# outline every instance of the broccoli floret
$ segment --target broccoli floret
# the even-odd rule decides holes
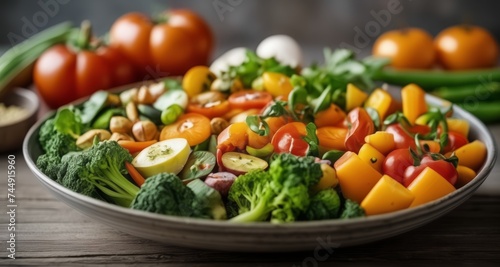
[[[310,201],[310,204],[303,216],[305,220],[321,220],[339,218],[340,202],[340,197],[334,189],[330,188],[331,189],[325,189],[320,191],[313,196]]]
[[[271,186],[276,195],[273,200],[272,205],[275,207],[271,214],[271,222],[279,223],[284,222],[291,222],[296,220],[299,215],[306,211],[309,206],[310,199],[309,190],[311,186],[317,184],[322,175],[320,164],[316,163],[314,157],[298,157],[291,154],[279,154],[270,165],[269,172],[272,177]]]
[[[75,151],[78,149],[76,145],[76,140],[73,136],[69,134],[63,133],[57,130],[54,123],[55,119],[53,118],[46,121],[41,127],[39,133],[39,142],[44,152],[60,157],[67,153],[71,151]]]
[[[39,169],[50,178],[53,180],[57,180],[57,175],[59,171],[61,158],[60,157],[53,154],[46,153],[41,155],[37,158],[36,164]]]
[[[236,221],[248,222],[253,221],[263,221],[268,219],[270,213],[273,209],[271,203],[272,199],[275,195],[270,186],[271,177],[268,172],[261,170],[254,170],[239,176],[234,182],[230,188],[228,195],[227,209],[229,217]]]
[[[300,215],[308,209],[310,199],[309,190],[311,186],[316,184],[322,175],[320,164],[316,163],[313,157],[299,157],[289,154],[278,154],[271,164],[268,172],[264,171],[253,171],[238,177],[230,188],[228,198],[228,211],[232,221],[242,222],[261,221],[269,219],[274,223],[289,222],[297,220]]]
[[[126,161],[131,161],[132,157],[128,151],[120,146],[116,141],[103,141],[95,143],[90,149],[70,153],[62,157],[60,170],[58,174],[58,182],[79,193],[88,195],[92,190],[90,184],[104,197],[109,199],[116,204],[121,206],[128,207],[140,189],[132,183],[123,175],[127,173],[125,166]]]
[[[60,167],[57,174],[57,182],[67,188],[74,191],[87,196],[99,199],[102,199],[99,194],[94,184],[89,178],[91,175],[86,168],[89,158],[82,156],[82,153],[78,152],[70,152],[62,157],[61,161],[59,165]]]
[[[349,199],[346,199],[344,203],[344,207],[340,216],[341,219],[345,219],[365,216],[365,212],[363,208],[357,203],[356,202]]]
[[[148,178],[142,186],[131,204],[130,208],[161,214],[178,216],[210,218],[209,210],[203,202],[197,198],[192,190],[183,184],[181,180],[175,174],[169,173],[159,173]]]
[[[53,180],[57,179],[56,175],[60,166],[60,161],[62,156],[72,151],[77,151],[76,140],[74,136],[68,133],[62,132],[58,129],[62,127],[56,127],[56,118],[51,118],[44,122],[39,131],[39,142],[44,153],[37,158],[36,164],[39,169]]]

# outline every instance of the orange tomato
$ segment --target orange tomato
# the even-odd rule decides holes
[[[395,30],[386,32],[378,37],[374,44],[372,52],[373,55],[379,57],[387,57],[391,59],[390,65],[395,68],[404,69],[425,69],[433,66],[436,58],[432,36],[424,30],[417,28],[405,28],[407,29]]]
[[[316,134],[318,138],[320,147],[326,151],[331,150],[340,150],[345,151],[346,149],[345,144],[345,140],[347,135],[348,129],[344,128],[329,126],[324,126],[326,127],[321,127],[317,129]]]
[[[175,138],[185,138],[188,142],[190,146],[194,146],[199,144],[209,138],[211,133],[210,126],[210,120],[206,117],[202,115],[195,113],[187,113],[180,116],[176,122],[167,126],[163,128],[160,134],[160,140],[163,140]]]
[[[435,39],[435,48],[437,52],[437,57],[438,61],[444,68],[452,70],[487,68],[495,66],[497,62],[499,53],[498,44],[491,34],[486,29],[476,26],[464,25],[461,25],[448,28],[439,33]]]
[[[338,125],[341,122],[345,119],[346,115],[346,114],[341,108],[334,104],[331,104],[330,107],[315,114],[314,123],[315,123],[317,127],[330,126]]]
[[[238,122],[232,124],[226,128],[218,135],[217,140],[217,148],[224,152],[230,151],[234,151],[236,148],[241,150],[245,149],[245,148],[248,143],[248,125],[244,122]]]

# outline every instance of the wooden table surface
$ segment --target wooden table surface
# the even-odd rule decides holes
[[[315,251],[306,251],[298,253],[238,253],[189,249],[154,242],[120,232],[87,217],[54,198],[37,180],[26,165],[21,150],[10,154],[0,154],[0,204],[2,208],[0,214],[0,266],[41,266],[78,266],[93,265],[120,266],[127,265],[146,266],[160,264],[164,266],[321,266],[341,266],[346,263],[355,266],[396,265],[448,265],[500,266],[500,164],[498,163],[486,181],[474,195],[460,207],[443,217],[420,228],[393,238],[361,246],[336,249],[327,258],[314,259]],[[15,234],[15,259],[8,259],[9,219],[7,204],[7,160],[9,155],[14,155],[16,159],[17,178],[15,194],[17,200]],[[500,125],[489,126],[498,141],[500,139]]]

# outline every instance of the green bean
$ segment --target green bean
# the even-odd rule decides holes
[[[487,83],[481,83],[468,85],[454,86],[449,86],[439,87],[430,93],[439,97],[455,103],[474,100],[483,101],[500,100],[500,82],[489,82]]]
[[[478,102],[458,103],[457,105],[461,107],[472,114],[485,123],[491,123],[500,122],[500,100],[496,100],[498,101]]]
[[[428,91],[438,87],[447,86],[459,86],[467,84],[475,84],[489,82],[500,82],[500,68],[494,68],[492,69],[473,70],[461,71],[448,71],[426,70],[405,70],[383,69],[372,74],[372,79],[396,85],[404,86],[411,83],[414,83],[422,87]]]

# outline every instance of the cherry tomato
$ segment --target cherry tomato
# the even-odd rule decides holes
[[[429,133],[430,129],[427,125],[412,125],[409,129],[405,129],[398,123],[387,126],[386,131],[393,134],[395,143],[397,148],[410,148],[415,149],[416,145],[415,141],[414,134],[419,134],[424,135]]]
[[[242,91],[233,93],[229,96],[228,100],[231,108],[234,109],[240,109],[244,110],[253,109],[261,109],[265,107],[269,103],[273,101],[273,97],[270,93],[262,91],[250,90],[244,90]]]
[[[75,52],[65,45],[56,45],[45,51],[39,58],[35,64],[33,77],[37,89],[43,99],[49,107],[56,108],[82,97],[90,95],[98,90],[110,88],[113,84],[110,68],[106,59],[91,51],[84,50],[79,52]]]
[[[448,131],[448,142],[445,148],[443,153],[451,152],[454,151],[464,145],[470,142],[468,140],[463,134],[453,131]]]
[[[413,165],[414,161],[413,157],[412,157],[408,148],[399,148],[401,149],[396,149],[390,152],[386,157],[382,165],[383,173],[391,177],[395,180],[402,184],[404,179],[405,170],[409,167]]]
[[[117,19],[112,26],[110,32],[110,43],[117,46],[126,55],[147,75],[165,76],[170,75],[182,75],[190,68],[197,65],[207,65],[213,46],[213,35],[207,23],[198,15],[191,11],[184,9],[172,10],[164,12],[160,18],[160,22],[156,24],[146,15],[139,13],[128,13]]]
[[[373,47],[372,54],[378,57],[388,57],[391,61],[390,65],[395,68],[404,69],[426,69],[432,67],[435,62],[435,53],[432,36],[424,30],[417,28],[408,28],[405,29],[389,31],[379,36],[375,42]]]
[[[485,29],[477,26],[465,25],[460,25],[447,28],[439,33],[435,39],[435,48],[437,52],[437,57],[438,61],[444,68],[454,70],[468,69],[487,68],[495,66],[497,62],[499,53],[498,44],[491,34]]]
[[[375,130],[374,124],[366,110],[358,107],[350,111],[347,115],[346,119],[348,126],[348,131],[345,140],[345,145],[346,149],[353,152],[358,153],[360,148],[365,142],[365,137],[370,134],[372,134]]]
[[[431,156],[427,155],[423,157],[419,166],[410,166],[405,170],[404,174],[403,185],[407,187],[427,166],[432,169],[438,173],[449,182],[453,185],[456,183],[458,177],[458,173],[454,165],[450,162],[443,160],[434,160]]]
[[[306,156],[309,150],[309,144],[302,138],[307,135],[306,126],[303,122],[290,122],[279,128],[276,132],[272,138],[271,142],[274,147],[274,152],[279,153],[290,153],[297,156]]]
[[[207,91],[209,92],[202,93],[191,98],[189,105],[188,103],[187,111],[190,112],[201,114],[211,119],[215,117],[221,117],[225,115],[230,109],[229,102],[225,98],[223,94],[217,91]]]

